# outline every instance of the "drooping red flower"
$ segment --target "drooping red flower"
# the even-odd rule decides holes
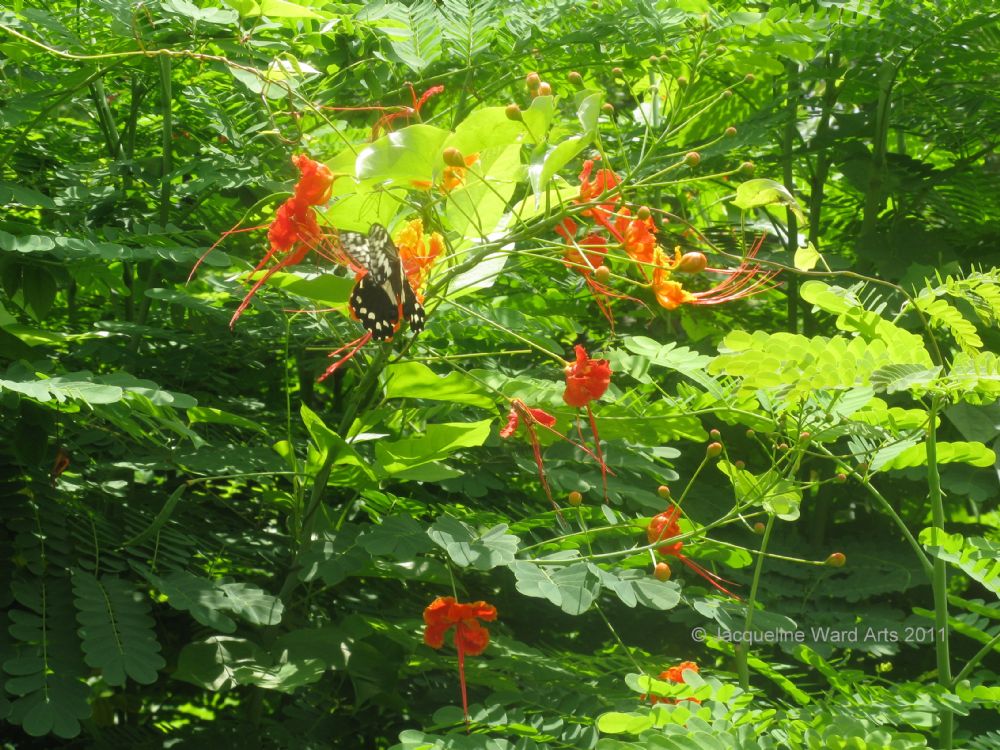
[[[656,229],[652,216],[648,216],[644,219],[633,217],[627,208],[623,208],[616,217],[614,224],[614,234],[621,243],[629,257],[641,264],[650,265],[654,263],[657,253],[657,246],[655,237]]]
[[[248,306],[252,298],[264,283],[279,270],[300,263],[309,252],[325,242],[325,237],[318,224],[313,207],[329,200],[335,176],[328,167],[311,159],[304,154],[297,154],[292,156],[292,162],[300,170],[300,178],[295,185],[293,195],[279,206],[268,229],[269,248],[263,259],[257,264],[251,275],[259,272],[277,256],[279,261],[272,266],[255,282],[238,307],[229,323],[231,328]],[[205,257],[230,234],[255,230],[263,227],[253,227],[240,229],[238,225],[223,234],[196,263],[188,278],[190,280]]]
[[[489,632],[479,621],[494,621],[497,616],[496,608],[483,601],[471,603],[459,603],[453,596],[437,598],[424,609],[423,618],[425,624],[424,643],[437,650],[443,646],[445,635],[451,628],[455,628],[454,641],[457,652],[462,702],[466,723],[469,723],[468,704],[464,665],[464,655],[480,655],[489,643]]]
[[[565,368],[566,388],[563,395],[563,399],[567,405],[577,408],[587,406],[593,400],[599,399],[609,387],[611,376],[610,361],[602,359],[591,359],[581,345],[575,346],[576,360]]]
[[[681,552],[685,542],[681,540],[660,546],[656,549],[661,555],[674,557],[707,581],[713,587],[737,600],[741,599],[718,582],[732,583],[703,567]],[[679,525],[681,511],[678,506],[671,506],[669,509],[653,517],[647,529],[647,539],[650,544],[654,544],[662,540],[670,539],[681,536],[682,532]]]
[[[696,663],[690,661],[686,661],[665,670],[657,676],[661,680],[681,684],[685,683],[683,672],[687,671],[691,671],[697,674],[700,670]],[[698,704],[702,703],[699,698],[691,697],[677,699],[662,697],[655,695],[642,695],[640,699],[644,700],[648,699],[651,705],[661,702],[675,704],[682,700],[687,700]]]

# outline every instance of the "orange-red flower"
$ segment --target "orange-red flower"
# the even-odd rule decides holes
[[[725,274],[727,278],[708,290],[695,292],[686,291],[682,285],[671,278],[671,271],[679,266],[683,260],[676,251],[673,262],[661,261],[654,273],[652,287],[658,303],[666,309],[673,310],[685,304],[700,305],[712,305],[725,303],[763,292],[773,287],[768,282],[776,275],[777,271],[765,271],[755,261],[756,255],[763,243],[763,234],[749,250],[738,267],[734,269],[704,269],[710,272]]]
[[[464,156],[465,166],[446,166],[443,171],[441,181],[441,191],[447,193],[463,185],[468,168],[479,160],[479,155],[477,152]]]
[[[615,220],[614,234],[618,238],[629,257],[640,263],[647,264],[654,263],[657,253],[657,246],[655,236],[656,228],[651,215],[643,219],[632,217],[628,208],[623,208]]]
[[[483,601],[464,604],[449,596],[436,598],[423,612],[423,619],[425,624],[424,641],[428,646],[437,649],[443,646],[445,635],[451,628],[455,628],[454,639],[457,651],[460,682],[463,709],[467,724],[469,719],[467,693],[464,668],[464,655],[480,655],[489,643],[489,632],[479,621],[494,621],[497,616],[496,608]]]
[[[582,346],[575,346],[576,360],[565,368],[566,388],[563,395],[563,399],[567,405],[575,407],[585,407],[593,400],[599,399],[606,391],[610,384],[611,374],[611,368],[608,360],[590,358]]]
[[[683,672],[687,671],[691,671],[697,674],[700,670],[696,663],[690,661],[686,661],[662,671],[658,676],[660,680],[681,684],[684,684]],[[699,704],[701,703],[700,699],[692,697],[677,699],[662,697],[654,695],[644,695],[640,698],[644,700],[648,699],[651,704],[655,704],[661,702],[675,704],[682,700],[687,700]]]
[[[269,250],[252,273],[260,272],[275,256],[281,256],[276,264],[269,268],[254,284],[239,305],[230,322],[231,328],[248,306],[252,298],[264,283],[275,273],[281,269],[301,262],[309,252],[325,240],[317,222],[313,206],[323,204],[329,199],[335,177],[328,167],[307,157],[304,153],[292,156],[293,162],[300,172],[300,178],[295,186],[293,195],[278,208],[268,230]]]
[[[574,242],[571,234],[567,238],[567,246],[563,254],[564,265],[588,278],[590,278],[596,268],[603,264],[607,251],[607,240],[597,233],[591,232],[579,240]],[[560,227],[557,232],[561,229],[568,231],[564,228]]]
[[[399,250],[405,273],[411,285],[421,298],[420,293],[427,281],[431,268],[444,249],[443,237],[438,232],[433,232],[427,237],[424,232],[422,220],[418,218],[410,221],[398,232],[395,238],[395,242]]]
[[[667,510],[653,517],[647,529],[647,539],[650,544],[654,544],[662,540],[678,537],[682,533],[679,524],[681,509],[677,506],[672,506]],[[656,549],[661,555],[674,557],[707,581],[711,585],[718,590],[736,599],[740,598],[721,585],[719,581],[729,582],[695,562],[680,551],[684,545],[684,541],[677,541],[672,543],[660,546]]]
[[[576,203],[588,203],[596,199],[619,185],[620,180],[614,171],[607,169],[600,169],[591,177],[593,170],[598,159],[585,160],[579,177],[580,181],[580,191]],[[593,208],[587,208],[581,212],[581,216],[593,216],[598,219],[604,214],[613,213],[615,204],[620,200],[618,195],[608,197],[607,201]]]

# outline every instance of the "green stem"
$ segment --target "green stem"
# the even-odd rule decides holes
[[[753,614],[766,551],[775,520],[775,516],[771,514],[768,518],[760,548],[761,554],[757,557],[749,598],[747,602],[747,612],[744,624],[744,632],[749,632],[752,626]],[[749,644],[744,640],[735,646],[735,656],[740,684],[743,690],[749,690],[749,668],[748,664]]]
[[[935,643],[938,683],[948,691],[953,685],[950,663],[948,603],[947,598],[947,564],[941,557],[935,557],[933,564],[933,587],[936,633]],[[934,397],[928,410],[927,457],[927,477],[933,524],[931,545],[939,545],[938,533],[943,533],[945,519],[937,457],[936,421],[941,404],[939,397]],[[939,743],[943,750],[951,750],[953,741],[954,715],[950,709],[942,707],[940,717]]]
[[[966,664],[952,682],[952,688],[968,676],[979,663],[1000,643],[1000,633],[998,633],[979,650]]]

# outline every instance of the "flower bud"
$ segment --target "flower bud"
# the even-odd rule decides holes
[[[610,115],[614,113],[614,106],[608,102],[603,103],[601,108],[603,112]]]
[[[748,83],[753,83],[756,79],[755,80],[755,75],[752,73],[747,73],[744,78],[744,80]]]
[[[581,492],[576,491],[571,491],[568,495],[567,500],[570,505],[575,507],[581,505],[583,500]]]
[[[655,565],[653,576],[660,581],[667,581],[671,578],[672,572],[669,565],[665,562],[659,562]]]
[[[537,91],[538,96],[547,96],[552,95],[553,92],[550,84],[544,81],[539,84]]]
[[[569,82],[573,85],[578,88],[582,88],[583,82],[582,76],[579,72],[575,71],[571,71],[567,77]]]
[[[755,436],[755,431],[752,429],[748,429],[746,432],[746,437],[749,439],[753,439]]]
[[[449,166],[456,167],[465,167],[466,165],[464,157],[458,149],[453,147],[445,148],[442,155],[444,163]]]
[[[669,62],[669,56],[666,54],[661,54],[658,59],[659,63],[661,64],[665,64]]]
[[[645,221],[649,219],[651,215],[651,212],[648,206],[640,206],[636,212],[636,218],[641,221]]]
[[[782,451],[782,452],[786,451],[790,448],[789,447],[787,443],[782,442],[777,445],[777,450]]]
[[[707,266],[707,257],[702,253],[697,251],[693,251],[684,254],[681,258],[676,270],[686,273],[699,273],[705,270]]]
[[[723,452],[723,447],[721,443],[717,442],[712,442],[707,446],[706,450],[706,454],[708,458],[714,458],[719,456]]]
[[[693,151],[685,155],[684,159],[684,163],[691,167],[696,167],[700,164],[701,156],[697,151]]]
[[[840,552],[834,552],[829,555],[824,564],[827,566],[838,568],[843,567],[846,563],[846,556]]]
[[[841,484],[845,483],[847,480],[847,475],[843,473],[839,473],[835,475],[835,482]]]
[[[753,526],[753,532],[759,535],[763,535],[766,529],[765,523],[758,521]]]
[[[526,77],[525,80],[527,86],[530,91],[534,91],[537,90],[541,82],[540,75],[536,72],[529,72]]]
[[[616,77],[623,77],[623,72],[622,68],[618,67],[614,67],[611,71],[612,75]]]
[[[658,56],[654,55],[651,55],[648,59],[650,64],[654,66],[658,64],[659,60]]]
[[[610,278],[611,273],[609,268],[605,265],[599,265],[594,271],[594,278],[601,283],[606,283]]]
[[[717,46],[715,51],[719,54],[723,54],[727,51],[727,47],[724,45],[721,45]]]
[[[506,116],[509,120],[516,121],[522,121],[523,119],[520,107],[514,103],[510,103],[505,110]]]
[[[688,81],[687,77],[683,76],[677,76],[676,81],[677,85],[682,88],[686,87],[688,85]]]
[[[734,95],[733,94],[732,90],[727,89],[722,92],[722,96],[727,99],[732,97]]]
[[[739,168],[739,173],[747,175],[752,175],[755,169],[755,164],[751,161],[746,161],[741,164]]]
[[[726,128],[725,133],[726,137],[734,137],[737,133],[737,129],[732,126]]]
[[[713,429],[709,433],[709,437],[713,440],[721,440],[721,432],[717,429]]]
[[[811,434],[807,431],[802,431],[799,436],[799,440],[802,442],[807,442],[811,439]]]
[[[744,460],[737,460],[734,463],[734,465],[737,469],[744,470],[746,465]]]
[[[657,492],[660,497],[664,499],[668,499],[671,493],[669,487],[665,485],[658,486]]]

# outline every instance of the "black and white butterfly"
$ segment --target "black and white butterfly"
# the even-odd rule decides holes
[[[355,285],[350,295],[349,303],[352,314],[371,334],[373,340],[390,340],[400,324],[401,318],[405,318],[414,332],[419,332],[423,329],[425,318],[424,310],[405,274],[402,261],[398,249],[383,226],[376,223],[371,226],[367,235],[355,232],[340,231],[339,236],[342,249],[354,264],[367,272]]]

